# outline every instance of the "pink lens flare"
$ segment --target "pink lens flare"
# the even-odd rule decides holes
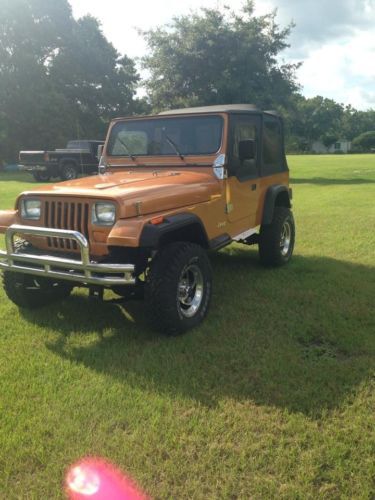
[[[113,465],[101,459],[91,458],[82,459],[82,460],[70,467],[66,475],[65,483],[67,495],[70,500],[149,500],[149,497],[144,494],[135,484],[132,480],[121,472]]]

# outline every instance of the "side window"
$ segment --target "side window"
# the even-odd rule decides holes
[[[278,118],[265,115],[263,121],[263,145],[262,149],[263,155],[263,160],[262,175],[269,175],[283,171],[284,167],[282,152],[282,134],[280,122]]]
[[[243,115],[235,115],[231,117],[231,135],[230,174],[236,176],[240,180],[246,180],[246,179],[258,176],[257,158],[258,154],[256,152],[256,158],[254,159],[241,160],[239,156],[239,142],[246,140],[253,140],[257,145],[258,141],[259,119],[255,117]]]
[[[89,143],[86,141],[69,141],[67,145],[67,149],[73,149],[88,150],[89,152]]]

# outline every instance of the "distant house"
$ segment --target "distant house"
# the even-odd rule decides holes
[[[341,139],[339,140],[328,147],[327,147],[320,141],[314,141],[311,146],[311,151],[315,153],[338,153],[336,152],[348,153],[351,149],[351,141],[345,140],[346,139]]]

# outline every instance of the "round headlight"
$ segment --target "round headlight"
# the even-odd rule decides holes
[[[92,220],[93,224],[102,225],[113,225],[115,221],[116,215],[116,208],[114,204],[105,202],[100,202],[93,205],[92,214]]]
[[[41,216],[41,202],[40,200],[32,199],[27,199],[27,198],[22,200],[21,207],[21,217],[24,219],[35,220],[39,220]]]

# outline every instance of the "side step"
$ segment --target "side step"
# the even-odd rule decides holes
[[[240,243],[250,246],[250,245],[254,245],[259,243],[259,239],[260,237],[258,233],[255,233],[243,240],[239,240]]]

